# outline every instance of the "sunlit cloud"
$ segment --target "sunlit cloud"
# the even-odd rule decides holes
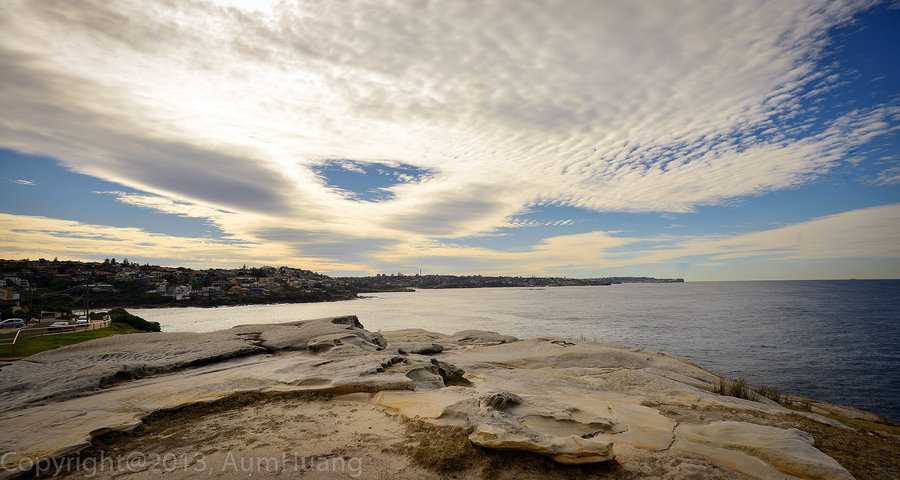
[[[595,277],[605,269],[646,264],[679,262],[687,258],[705,258],[698,265],[715,266],[731,260],[758,257],[774,258],[782,262],[861,257],[900,258],[900,203],[836,214],[789,226],[745,234],[714,238],[682,236],[640,238],[619,236],[613,233],[600,231],[548,238],[524,251],[513,252],[432,242],[392,245],[383,243],[376,259],[386,263],[426,264],[447,272],[464,273],[453,269],[462,261],[477,265],[486,273],[509,274],[551,274],[562,265]],[[0,214],[0,228],[7,254],[15,258],[37,258],[49,249],[64,258],[91,259],[97,250],[128,257],[183,258],[186,266],[214,266],[227,267],[249,262],[260,264],[278,264],[290,261],[324,270],[371,271],[365,264],[330,261],[332,257],[374,240],[335,239],[315,243],[322,257],[294,255],[300,232],[275,229],[268,231],[266,243],[186,237],[150,233],[140,229],[86,224],[72,221],[30,216]],[[330,245],[334,251],[323,250],[322,245]]]
[[[0,214],[0,232],[3,238],[4,258],[40,258],[53,251],[60,259],[96,260],[98,252],[122,257],[166,259],[177,261],[180,266],[203,268],[211,266],[231,268],[247,263],[259,265],[280,265],[287,262],[320,270],[349,270],[360,269],[359,265],[335,262],[331,260],[296,256],[289,247],[275,242],[260,243],[167,235],[147,232],[141,229],[89,224],[74,221],[22,215]]]
[[[723,265],[725,261],[763,256],[783,261],[823,260],[860,257],[893,258],[900,256],[900,203],[886,206],[867,208],[819,218],[793,225],[745,234],[713,237],[681,236],[637,238],[620,236],[602,231],[548,238],[526,251],[508,252],[488,249],[434,244],[399,250],[384,255],[384,261],[427,262],[450,270],[458,259],[475,260],[495,272],[504,274],[551,273],[561,265],[575,265],[577,269],[595,275],[608,268],[682,261],[686,258],[705,258],[697,264],[704,266]]]

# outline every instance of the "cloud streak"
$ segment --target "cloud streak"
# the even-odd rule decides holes
[[[34,181],[25,179],[7,179],[9,182],[20,185],[29,186],[34,186],[37,184]]]

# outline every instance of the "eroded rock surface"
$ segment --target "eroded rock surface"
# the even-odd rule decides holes
[[[522,340],[489,332],[465,331],[450,336],[421,330],[375,333],[366,331],[355,316],[272,325],[251,324],[209,334],[161,333],[110,337],[46,352],[0,369],[0,451],[7,453],[0,477],[15,474],[19,458],[57,457],[84,449],[98,432],[131,429],[152,412],[219,399],[240,392],[329,392],[438,424],[470,427],[469,441],[487,449],[535,452],[565,465],[615,461],[637,478],[655,478],[653,471],[665,470],[672,478],[697,474],[700,456],[729,474],[717,478],[852,478],[844,468],[815,448],[805,432],[731,420],[722,416],[750,418],[754,415],[774,417],[788,413],[781,405],[720,396],[711,392],[719,377],[696,366],[662,354],[623,346],[549,338]],[[672,419],[672,412],[711,412],[693,416],[691,422]]]
[[[247,325],[210,333],[148,333],[111,336],[33,355],[4,367],[0,373],[0,411],[19,408],[31,403],[41,403],[78,396],[123,381],[219,362],[233,358],[284,350],[308,350],[321,351],[339,347],[348,348],[347,353],[354,354],[359,351],[381,351],[388,344],[380,334],[364,330],[355,315],[275,325]]]
[[[758,458],[775,469],[770,473],[773,478],[781,473],[800,478],[839,479],[844,480],[854,478],[834,460],[813,447],[814,439],[807,433],[797,429],[784,429],[768,426],[729,421],[718,421],[704,425],[683,425],[678,427],[678,440],[675,445],[676,449],[709,457],[735,462],[740,470],[742,465],[755,463]],[[746,457],[735,461],[734,451],[738,451]]]

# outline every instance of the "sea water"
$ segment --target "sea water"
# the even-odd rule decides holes
[[[729,378],[745,377],[750,383],[775,386],[783,392],[866,409],[900,419],[900,280],[826,281],[688,282],[681,284],[631,284],[585,287],[450,289],[395,293],[365,294],[366,298],[344,302],[204,308],[135,309],[132,313],[161,324],[164,331],[210,331],[248,323],[275,323],[355,313],[369,331],[419,328],[444,333],[468,329],[490,330],[523,338],[550,336],[623,344],[667,353],[694,363]]]

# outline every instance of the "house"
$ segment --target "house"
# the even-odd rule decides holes
[[[9,301],[14,301],[20,299],[20,293],[16,292],[11,288],[7,287],[0,287],[0,300]]]
[[[225,296],[225,291],[219,287],[213,286],[206,286],[201,288],[201,292],[200,295],[204,297],[212,297],[212,298]]]
[[[228,291],[227,295],[243,295],[249,293],[249,290],[245,288],[236,285],[231,287]]]
[[[173,293],[176,301],[183,300],[190,300],[190,296],[192,292],[192,287],[189,285],[179,285],[174,288]]]
[[[265,290],[266,286],[258,282],[254,282],[250,283],[245,283],[238,285],[248,291],[255,294],[265,294]]]
[[[113,292],[117,290],[110,284],[90,284],[91,291],[96,292]]]

